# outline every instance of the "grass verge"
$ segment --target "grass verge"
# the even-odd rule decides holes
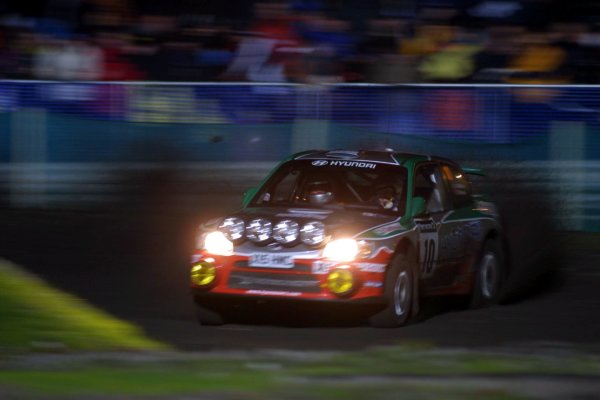
[[[28,351],[63,351],[84,350],[89,351],[112,350],[154,350],[165,349],[166,346],[148,338],[135,326],[119,320],[91,306],[82,300],[53,288],[40,279],[5,261],[0,261],[0,354]]]
[[[536,397],[551,398],[559,386],[561,396],[595,393],[600,389],[600,356],[573,352],[567,355],[562,351],[555,354],[546,350],[529,354],[511,353],[475,352],[464,350],[447,350],[417,346],[396,346],[347,353],[259,352],[236,354],[203,354],[157,353],[156,358],[70,358],[66,355],[41,363],[32,360],[0,364],[0,390],[27,397],[80,398],[131,398],[195,396],[216,399],[298,399],[319,398],[352,400],[365,398],[378,399],[396,398],[394,394],[402,393],[402,399],[518,399]]]

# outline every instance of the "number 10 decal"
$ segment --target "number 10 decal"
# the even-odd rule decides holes
[[[438,232],[428,232],[426,233],[421,233],[420,244],[420,259],[422,276],[425,277],[431,276],[435,268],[437,263],[438,253]]]

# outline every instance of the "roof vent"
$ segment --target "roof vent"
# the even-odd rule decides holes
[[[326,153],[327,158],[328,157],[334,158],[349,159],[355,159],[359,157],[359,153],[358,151],[338,150],[334,150]]]

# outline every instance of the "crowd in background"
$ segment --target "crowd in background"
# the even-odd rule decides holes
[[[0,4],[0,79],[82,80],[231,81],[312,83],[351,82],[407,83],[414,82],[551,83],[600,83],[600,30],[593,7],[565,12],[564,3],[550,0],[447,0],[443,1],[393,0],[368,1],[298,0],[253,2],[240,0],[213,1],[209,0],[140,1],[108,0],[48,0],[37,2],[33,11],[25,11],[16,0]]]

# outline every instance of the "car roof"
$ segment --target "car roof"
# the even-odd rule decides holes
[[[442,161],[457,165],[457,163],[451,160],[442,157],[412,153],[397,152],[390,150],[349,150],[338,149],[334,150],[310,150],[295,154],[290,159],[298,160],[331,159],[367,162],[395,165],[401,165],[409,161],[415,162],[432,161]]]

